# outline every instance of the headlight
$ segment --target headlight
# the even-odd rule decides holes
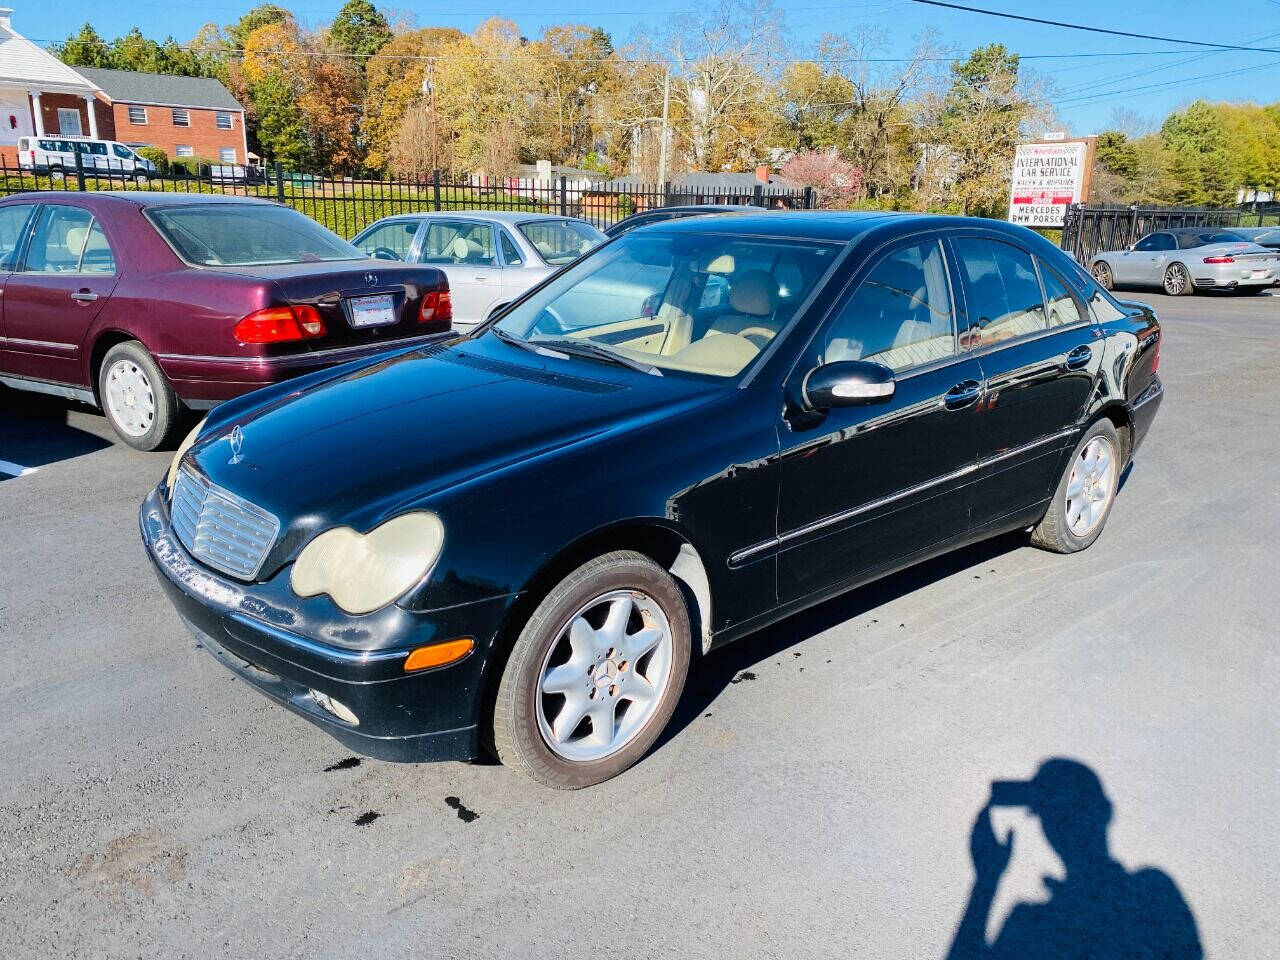
[[[352,614],[366,614],[391,603],[424,577],[441,553],[444,536],[443,524],[434,513],[414,512],[394,518],[363,535],[349,527],[334,528],[319,535],[304,548],[293,566],[291,584],[293,592],[304,597],[327,593],[341,609]]]
[[[167,486],[170,498],[172,498],[173,489],[181,459],[184,455],[194,444],[200,431],[204,424],[202,419],[192,430],[181,443],[177,449],[167,473]]]

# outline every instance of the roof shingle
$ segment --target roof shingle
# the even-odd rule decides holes
[[[239,111],[244,109],[217,79],[145,73],[110,69],[79,67],[76,72],[102,89],[108,98],[115,102],[151,105]]]

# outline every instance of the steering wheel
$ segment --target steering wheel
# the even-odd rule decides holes
[[[399,261],[403,259],[394,251],[389,248],[378,246],[372,251],[371,256],[379,259]]]

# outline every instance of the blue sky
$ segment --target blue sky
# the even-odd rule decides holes
[[[1157,123],[1167,112],[1198,97],[1263,102],[1280,101],[1280,53],[1221,52],[1022,23],[922,5],[905,0],[853,0],[838,6],[831,0],[779,0],[798,56],[822,32],[845,32],[864,22],[878,24],[887,34],[886,57],[905,56],[918,33],[930,25],[938,30],[941,40],[964,49],[997,40],[1025,56],[1047,57],[1026,62],[1053,85],[1053,99],[1066,128],[1075,136],[1105,129],[1116,107],[1125,107]],[[1199,0],[1078,0],[1070,4],[1037,4],[1007,0],[960,0],[968,5],[1130,31],[1249,46],[1280,47],[1280,0],[1229,0],[1221,6]],[[231,22],[253,3],[135,0],[106,5],[96,0],[71,0],[35,5],[7,0],[15,7],[14,26],[28,37],[42,41],[62,39],[86,20],[111,39],[136,24],[157,40],[170,33],[183,42],[205,21]],[[479,0],[460,13],[461,5],[392,0],[378,5],[412,14],[420,25],[453,25],[467,31],[489,15],[513,18],[528,36],[553,23],[583,22],[605,26],[620,44],[640,25],[660,26],[668,15],[689,10],[694,3],[677,0],[574,0],[535,0],[505,5],[498,0]],[[342,0],[275,0],[293,10],[303,22],[315,24],[330,19]]]

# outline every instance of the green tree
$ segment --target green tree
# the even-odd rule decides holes
[[[276,24],[293,23],[293,15],[287,10],[272,3],[265,3],[252,8],[233,24],[226,27],[226,39],[232,49],[238,51],[243,50],[251,33],[260,27]]]
[[[86,21],[78,32],[64,41],[58,54],[61,60],[71,66],[92,67],[110,67],[112,63],[112,54],[107,44],[92,26]]]
[[[290,169],[301,169],[309,165],[312,158],[309,146],[306,118],[298,102],[298,94],[293,84],[280,71],[272,71],[262,75],[250,84],[249,89],[254,110],[256,138],[267,160],[280,162]]]
[[[1192,205],[1223,205],[1233,203],[1237,186],[1225,123],[1214,106],[1202,100],[1198,100],[1182,111],[1171,114],[1161,127],[1161,139],[1172,155],[1171,169],[1176,183],[1174,198],[1178,203]]]
[[[384,15],[368,0],[347,0],[336,15],[328,31],[329,42],[336,51],[364,59],[377,52],[392,38],[392,32]]]
[[[1096,163],[1106,171],[1120,178],[1131,179],[1136,175],[1139,161],[1138,151],[1123,132],[1116,130],[1108,130],[1097,136],[1095,157]]]

